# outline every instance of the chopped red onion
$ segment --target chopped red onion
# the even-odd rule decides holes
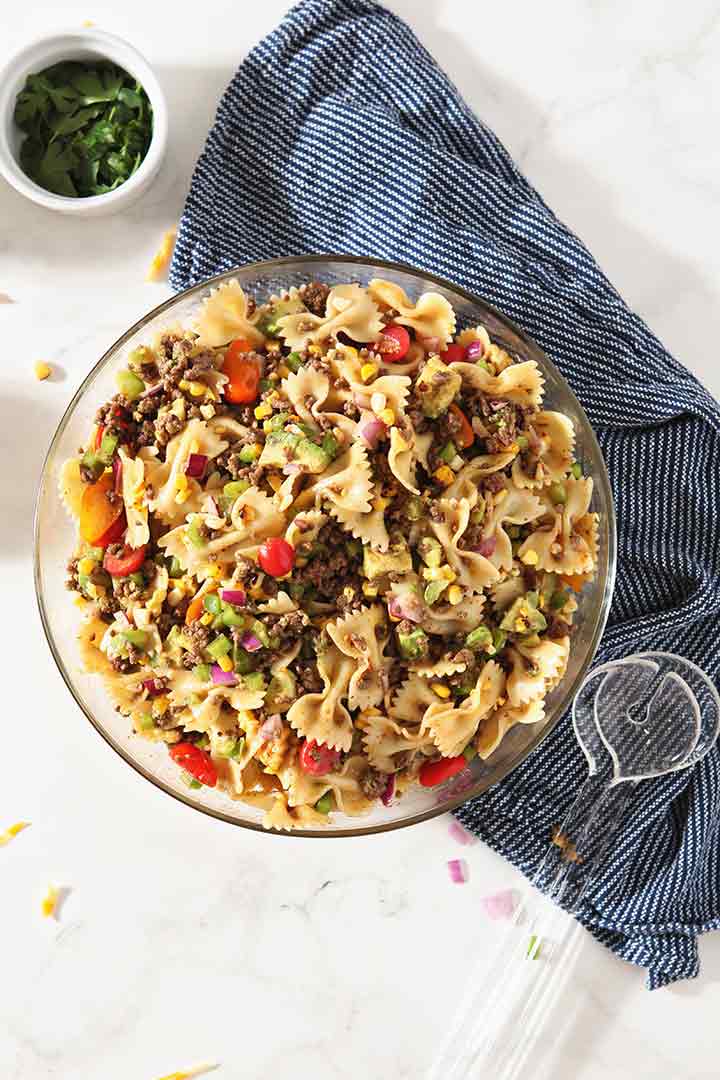
[[[233,686],[237,685],[237,678],[233,671],[226,672],[217,664],[213,664],[211,669],[212,681],[214,685]]]
[[[479,544],[475,545],[473,550],[487,558],[494,554],[496,547],[496,536],[492,535],[483,539]]]
[[[453,818],[448,828],[449,835],[461,845],[466,846],[476,843],[477,838],[460,824],[460,822]]]
[[[143,399],[161,392],[163,390],[163,386],[162,382],[159,382],[154,385],[146,389],[138,396],[138,400]]]
[[[203,477],[207,465],[208,459],[207,455],[196,453],[190,453],[185,469],[185,474],[192,478],[199,479]]]
[[[516,897],[514,891],[510,889],[506,889],[494,894],[482,897],[480,902],[489,918],[494,921],[504,919],[509,919],[514,913],[516,906]]]
[[[470,362],[474,362],[483,357],[485,352],[485,346],[483,342],[479,340],[472,340],[465,349],[465,359]]]
[[[260,640],[256,635],[249,631],[247,631],[242,635],[240,643],[243,648],[248,652],[254,652],[263,648],[262,642]]]
[[[112,466],[114,482],[114,490],[115,494],[120,494],[122,489],[122,471],[123,469],[122,462],[119,456],[115,456],[112,462]]]
[[[162,693],[163,689],[158,685],[154,679],[147,679],[142,682],[142,686],[147,692],[149,696],[156,696]]]
[[[407,593],[396,596],[392,596],[388,603],[388,611],[391,616],[398,619],[406,619],[412,622],[418,623],[421,621],[423,612],[422,605],[418,597],[411,593]]]
[[[386,786],[380,797],[383,805],[388,806],[390,805],[395,795],[396,785],[396,778],[395,774],[389,774]]]
[[[280,734],[282,727],[282,719],[281,715],[276,713],[268,717],[261,726],[258,733],[260,737],[263,741],[268,741]]]
[[[453,883],[460,884],[467,882],[469,875],[467,864],[464,859],[454,859],[447,862],[450,877]]]
[[[379,441],[385,437],[387,433],[387,427],[382,421],[376,418],[371,418],[359,426],[358,433],[369,448],[374,449]]]
[[[245,591],[242,589],[223,589],[221,592],[221,599],[225,602],[240,607],[245,606],[247,597]]]

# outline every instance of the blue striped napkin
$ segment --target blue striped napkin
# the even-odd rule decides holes
[[[611,616],[598,659],[656,648],[679,652],[716,677],[720,663],[720,478],[720,406],[668,352],[618,295],[581,242],[556,218],[517,168],[495,135],[467,108],[457,91],[404,23],[372,0],[303,0],[243,62],[224,95],[190,186],[171,270],[171,284],[179,290],[241,263],[289,254],[333,251],[403,261],[448,278],[488,299],[520,324],[552,357],[580,399],[599,437],[612,481],[619,525],[619,571]],[[694,770],[642,784],[605,871],[587,896],[579,918],[597,938],[624,959],[647,968],[651,989],[699,973],[697,935],[720,926],[720,750],[715,749]],[[586,771],[566,716],[551,735],[507,780],[460,809],[457,817],[530,877],[543,854],[553,824],[561,820]]]

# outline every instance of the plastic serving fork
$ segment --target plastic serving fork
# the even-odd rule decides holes
[[[538,891],[530,890],[518,906],[489,970],[476,972],[429,1076],[432,1080],[460,1080],[471,1077],[511,1080],[520,1076],[544,1023],[570,975],[582,938],[582,927],[563,911],[577,912],[612,843],[633,790],[640,781],[694,766],[713,746],[720,730],[720,697],[708,677],[693,663],[671,653],[647,652],[598,666],[584,681],[573,704],[573,728],[589,765],[589,775],[531,881]]]

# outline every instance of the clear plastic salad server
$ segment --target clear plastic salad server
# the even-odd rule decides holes
[[[429,1080],[460,1080],[471,1076],[503,1080],[520,1077],[544,1023],[567,982],[582,941],[582,927],[566,913],[577,911],[617,832],[628,801],[638,781],[692,767],[712,748],[720,729],[720,697],[708,677],[693,663],[671,653],[648,652],[598,666],[586,679],[573,702],[573,727],[589,765],[589,775],[553,839],[532,881],[534,886],[520,904],[488,970],[480,963],[429,1076]]]

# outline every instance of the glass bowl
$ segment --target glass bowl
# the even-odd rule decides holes
[[[187,324],[211,289],[234,276],[248,294],[261,298],[309,280],[321,280],[331,285],[346,282],[365,283],[379,275],[399,283],[411,297],[429,289],[439,291],[453,304],[460,326],[484,323],[494,341],[520,358],[537,360],[546,380],[545,404],[570,416],[576,427],[576,454],[586,473],[594,478],[593,509],[600,514],[599,561],[596,580],[581,593],[566,676],[547,698],[545,719],[534,725],[515,725],[489,759],[472,761],[472,782],[458,786],[452,780],[440,788],[414,787],[388,808],[381,805],[364,817],[353,818],[334,813],[326,829],[300,829],[287,835],[322,837],[364,835],[414,824],[448,811],[499,782],[546,738],[570,704],[592,660],[604,628],[611,599],[615,564],[615,527],[611,488],[599,447],[584,411],[557,369],[532,340],[491,305],[443,279],[396,263],[342,256],[320,255],[277,259],[234,269],[193,287],[161,304],[123,334],[105,353],[83,381],[58,426],[44,464],[36,508],[34,550],[35,583],[41,618],[52,654],[73,697],[95,729],[126,762],[156,786],[195,809],[235,825],[262,831],[262,812],[211,788],[194,791],[185,786],[163,743],[153,743],[133,734],[129,720],[114,711],[99,677],[83,671],[76,639],[79,614],[64,586],[66,563],[76,541],[75,528],[57,494],[60,467],[86,441],[97,407],[115,393],[114,374],[131,350],[171,323]]]

